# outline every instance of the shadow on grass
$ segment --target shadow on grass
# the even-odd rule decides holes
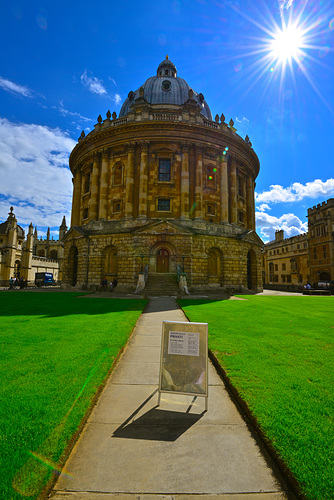
[[[143,299],[92,298],[87,297],[85,301],[79,299],[86,294],[75,292],[55,292],[41,293],[27,292],[23,293],[17,292],[7,292],[5,291],[0,293],[0,317],[23,316],[60,317],[73,315],[95,315],[108,314],[113,312],[142,311],[148,301]]]

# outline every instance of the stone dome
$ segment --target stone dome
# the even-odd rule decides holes
[[[127,115],[133,102],[140,97],[140,91],[146,101],[152,105],[177,105],[181,106],[187,102],[189,98],[189,91],[192,90],[192,97],[201,109],[201,114],[209,120],[213,120],[210,109],[204,98],[203,94],[195,92],[184,79],[177,76],[177,71],[175,65],[169,60],[167,55],[165,60],[160,63],[157,70],[157,76],[149,77],[144,84],[135,91],[131,91],[128,95],[128,97],[124,102],[120,111],[119,118],[123,117]]]

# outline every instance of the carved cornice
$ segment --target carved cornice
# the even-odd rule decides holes
[[[187,144],[191,147],[195,146],[195,151],[204,153],[205,149],[217,150],[218,157],[227,145],[229,147],[228,154],[238,157],[239,161],[249,169],[253,171],[256,177],[259,170],[259,161],[256,154],[243,139],[236,134],[232,135],[221,130],[209,128],[202,124],[194,124],[183,122],[130,122],[114,127],[109,127],[89,134],[76,145],[70,156],[70,165],[73,172],[77,160],[83,161],[105,148],[110,150],[115,149],[123,149],[127,144],[131,144],[130,149],[134,148],[134,143],[142,145],[142,142],[138,136],[144,132],[146,137],[151,134],[150,141],[144,140],[147,143],[161,142],[179,144]]]

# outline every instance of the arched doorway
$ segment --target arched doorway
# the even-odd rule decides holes
[[[221,251],[216,248],[211,248],[208,253],[208,284],[217,285],[221,285],[222,283],[223,256]]]
[[[18,259],[16,262],[15,260],[14,269],[14,277],[16,278],[20,278],[21,264],[21,263]]]
[[[330,281],[330,273],[326,272],[320,272],[319,275],[319,281]]]
[[[77,282],[78,262],[78,250],[76,246],[74,246],[70,249],[69,254],[69,273],[70,281],[72,286],[75,286]]]
[[[169,271],[169,253],[167,249],[166,248],[162,248],[157,251],[156,258],[156,272],[159,273],[168,273]]]
[[[117,276],[118,268],[118,255],[116,247],[112,246],[109,246],[104,249],[103,254],[102,276],[101,279],[103,279],[103,277],[115,277]]]

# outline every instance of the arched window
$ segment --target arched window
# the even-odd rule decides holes
[[[51,250],[50,254],[50,258],[54,260],[57,260],[58,256],[58,254],[57,250]]]
[[[90,172],[86,174],[84,184],[84,193],[88,193],[90,190]]]
[[[206,170],[206,187],[214,189],[216,189],[216,179],[217,169],[213,165],[209,165]]]
[[[43,257],[45,256],[45,250],[43,249],[38,251],[38,256]]]
[[[114,180],[113,184],[116,185],[122,185],[123,181],[123,165],[120,163],[116,163],[114,167]]]
[[[159,158],[159,167],[158,178],[159,182],[170,182],[171,178],[171,160],[169,159],[165,159],[161,158],[160,160]]]
[[[72,286],[75,286],[77,282],[78,264],[78,250],[76,246],[72,246],[69,252],[68,263],[69,274],[70,282]]]

